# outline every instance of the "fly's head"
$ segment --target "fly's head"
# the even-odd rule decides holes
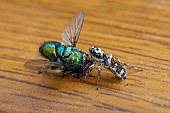
[[[98,60],[102,60],[103,61],[107,58],[105,53],[102,49],[101,51],[101,48],[94,46],[90,47],[89,50],[90,54]]]

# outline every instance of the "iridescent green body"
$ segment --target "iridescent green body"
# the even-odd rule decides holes
[[[39,51],[43,57],[44,57],[50,60],[50,61],[54,61],[58,62],[63,63],[64,68],[68,70],[69,71],[77,71],[79,73],[81,71],[83,71],[83,66],[84,68],[83,64],[82,59],[83,61],[83,55],[86,53],[79,51],[74,47],[70,45],[66,45],[66,46],[61,44],[60,42],[48,41],[49,42],[45,42],[40,46]]]

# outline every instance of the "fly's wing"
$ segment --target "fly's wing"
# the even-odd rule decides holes
[[[75,47],[76,47],[76,44],[78,40],[82,27],[84,19],[84,15],[83,11],[80,11],[76,16],[72,18],[72,19],[69,23],[65,28],[62,34],[61,33],[62,40],[65,45],[71,45]]]
[[[51,68],[52,69],[56,69],[57,71],[57,69],[62,71],[62,66],[64,66],[60,63],[55,62],[51,62],[47,60],[28,60],[24,65],[25,67],[32,70],[36,70],[37,71],[38,69],[38,73],[42,73]]]

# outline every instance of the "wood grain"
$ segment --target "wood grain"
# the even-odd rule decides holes
[[[0,112],[8,113],[23,112],[45,113],[56,112],[98,113],[123,112],[147,112],[170,113],[170,71],[169,73],[170,65],[170,0],[92,0],[81,1],[77,0],[67,0],[69,1],[57,0],[53,1],[49,0],[0,0],[0,84]],[[102,72],[101,89],[96,90],[96,81],[97,73],[94,69],[85,83],[70,76],[64,77],[51,71],[43,74],[39,74],[35,71],[24,68],[24,64],[27,60],[34,59],[40,59],[38,48],[41,43],[48,40],[61,41],[61,33],[68,22],[79,10],[84,10],[85,16],[85,20],[79,41],[76,47],[88,51],[89,46],[96,45],[104,49],[107,54],[112,53],[123,61],[142,68],[146,70],[142,72],[135,72],[130,69],[126,80],[129,84],[127,87],[123,82],[117,79],[113,74],[108,71],[103,69]]]

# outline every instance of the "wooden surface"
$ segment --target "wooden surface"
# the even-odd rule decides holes
[[[0,112],[15,113],[15,112],[44,113],[58,112],[63,113],[69,112],[84,113],[94,113],[139,112],[159,112],[166,113],[170,112],[170,55],[170,0],[97,0],[93,1],[68,0],[67,2],[63,0],[0,0]],[[65,26],[74,15],[81,9],[84,10],[85,16],[85,20],[77,47],[87,51],[90,46],[96,45],[104,49],[107,54],[111,53],[126,62],[144,69],[144,72],[135,72],[130,70],[126,81],[130,84],[125,87],[125,83],[116,78],[115,75],[106,70],[102,70],[101,88],[96,91],[96,81],[97,73],[94,69],[85,83],[78,79],[68,76],[62,79],[60,75],[50,71],[43,74],[39,74],[35,71],[24,68],[24,63],[30,59],[40,59],[38,48],[41,43],[48,40],[61,41],[60,35]]]

